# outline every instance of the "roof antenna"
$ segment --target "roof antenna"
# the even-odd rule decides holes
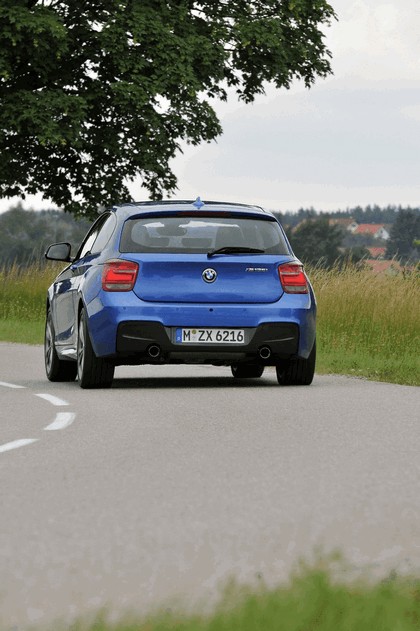
[[[204,206],[204,202],[200,199],[199,195],[193,204],[193,206],[197,208],[198,210]]]

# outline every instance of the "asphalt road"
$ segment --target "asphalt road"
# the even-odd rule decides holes
[[[82,391],[77,384],[51,384],[44,377],[42,348],[0,343],[0,628],[19,630],[33,624],[45,626],[57,618],[67,620],[105,606],[116,615],[128,609],[142,611],[157,607],[213,602],[229,577],[250,583],[263,579],[270,585],[286,579],[299,557],[311,558],[318,546],[326,552],[339,548],[353,567],[383,576],[392,569],[420,574],[420,389],[335,376],[317,376],[310,388],[279,387],[271,370],[259,380],[236,382],[225,367],[118,367],[112,390]]]

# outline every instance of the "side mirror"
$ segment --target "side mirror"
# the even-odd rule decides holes
[[[53,244],[48,247],[45,253],[45,258],[49,260],[54,260],[58,261],[71,262],[72,260],[71,255],[70,257],[71,251],[71,245],[68,243],[56,243],[58,244]]]

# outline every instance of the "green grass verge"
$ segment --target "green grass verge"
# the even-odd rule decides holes
[[[402,352],[386,357],[371,355],[370,353],[343,351],[339,349],[332,351],[324,348],[318,355],[316,370],[317,374],[342,374],[377,381],[415,386],[420,386],[420,356],[413,353]]]
[[[8,268],[0,268],[0,341],[17,342],[31,344],[39,344],[43,342],[45,319],[46,290],[61,267],[56,265],[44,266],[34,264],[28,268],[21,268],[15,265]]]
[[[327,570],[312,569],[293,577],[289,585],[275,589],[261,588],[253,591],[231,587],[215,611],[208,615],[183,615],[169,611],[142,620],[128,617],[113,624],[108,623],[105,616],[99,616],[94,622],[88,623],[81,621],[71,626],[72,631],[414,631],[420,629],[420,581],[398,579],[386,581],[377,584],[333,582]]]
[[[369,270],[350,268],[342,270],[337,269],[329,270],[315,269],[308,271],[318,299],[318,322],[317,326],[318,346],[317,373],[347,374],[381,381],[420,386],[420,269],[395,275],[375,274]],[[0,340],[27,343],[43,343],[46,289],[53,279],[60,267],[34,265],[30,268],[22,269],[16,267],[0,269]]]
[[[45,324],[45,320],[31,321],[25,321],[9,319],[2,319],[0,322],[0,341],[4,341],[16,343],[33,344],[39,344],[43,342]]]

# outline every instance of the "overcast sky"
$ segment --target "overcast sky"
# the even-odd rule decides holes
[[[270,89],[252,105],[243,105],[234,100],[217,106],[224,132],[218,141],[195,148],[187,147],[184,154],[172,162],[179,184],[178,199],[188,199],[197,197],[259,204],[271,209],[290,210],[312,206],[318,210],[346,209],[355,205],[392,204],[420,206],[420,6],[417,0],[329,0],[340,19],[326,30],[327,43],[333,55],[334,77],[319,81],[309,90],[298,84],[288,91]],[[146,199],[145,191],[137,184],[130,188],[135,199]],[[10,203],[3,200],[0,207],[4,209]]]

